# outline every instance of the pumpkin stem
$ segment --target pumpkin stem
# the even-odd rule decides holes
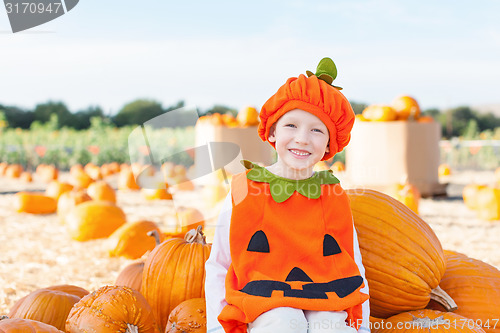
[[[202,231],[202,227],[203,226],[199,225],[196,230],[194,229],[189,230],[185,235],[184,239],[189,243],[199,243],[204,245],[208,244],[206,242],[206,238]]]
[[[439,303],[441,305],[449,312],[449,311],[453,311],[457,309],[457,305],[455,302],[441,287],[437,286],[437,287],[431,290],[430,298],[435,301]]]
[[[152,230],[148,232],[147,233],[148,236],[153,236],[155,240],[156,244],[156,246],[160,245],[161,244],[160,237],[160,236],[157,230]]]
[[[138,327],[134,325],[130,324],[127,324],[127,328],[125,332],[126,333],[139,333]]]

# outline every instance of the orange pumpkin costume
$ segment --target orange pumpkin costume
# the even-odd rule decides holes
[[[347,196],[337,181],[323,181],[318,193],[320,197],[312,199],[295,191],[283,202],[277,202],[271,194],[270,187],[276,182],[256,181],[246,178],[253,170],[234,176],[231,190],[234,198],[238,196],[240,190],[245,193],[244,200],[233,206],[230,231],[230,246],[232,261],[226,277],[226,299],[228,304],[218,317],[226,332],[246,332],[246,324],[253,321],[264,312],[277,307],[292,307],[305,310],[328,311],[347,311],[349,323],[359,324],[362,318],[361,305],[369,296],[359,291],[365,285],[354,260],[353,245],[353,228],[351,211]],[[279,182],[301,182],[275,176]],[[263,168],[256,167],[258,172],[269,172]],[[302,183],[310,184],[307,179]]]

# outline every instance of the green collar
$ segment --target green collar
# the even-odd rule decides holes
[[[328,184],[336,184],[340,181],[333,175],[331,170],[315,172],[312,176],[306,179],[298,180],[289,179],[278,176],[272,173],[265,168],[255,164],[247,160],[241,160],[244,167],[251,170],[247,174],[247,178],[253,181],[269,183],[272,198],[278,203],[284,202],[296,191],[306,197],[312,199],[316,199],[320,197],[321,193],[321,185]]]

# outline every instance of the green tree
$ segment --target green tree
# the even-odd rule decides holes
[[[202,113],[202,115],[208,115],[216,113],[222,114],[229,113],[236,117],[236,116],[238,112],[236,109],[226,106],[220,105],[214,105],[213,107]]]
[[[39,122],[44,123],[48,122],[53,114],[57,115],[58,119],[58,128],[63,128],[61,127],[67,126],[71,127],[73,123],[73,115],[68,109],[65,104],[61,102],[57,102],[49,101],[49,102],[38,104],[33,111],[34,115],[34,120]]]
[[[17,107],[9,106],[4,106],[0,105],[0,109],[4,111],[5,116],[8,123],[9,127],[14,128],[19,128],[26,129],[30,128],[31,123],[33,122],[34,118],[33,112],[23,110]]]
[[[361,114],[362,112],[368,105],[364,103],[350,102],[352,108],[355,114]]]
[[[105,119],[106,118],[104,114],[102,109],[98,106],[91,106],[86,109],[76,112],[73,116],[73,120],[71,126],[72,127],[78,130],[87,129],[91,126],[91,119],[94,117]]]
[[[115,124],[120,127],[128,125],[138,125],[142,124],[146,121],[151,119],[164,113],[162,106],[159,102],[153,100],[143,99],[139,99],[125,105],[112,119]]]

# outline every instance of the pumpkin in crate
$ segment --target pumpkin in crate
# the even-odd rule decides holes
[[[126,223],[126,217],[122,209],[110,202],[106,201],[92,201],[94,200],[84,202],[72,208],[65,218],[65,222],[68,231],[72,239],[79,241],[85,241],[93,239],[109,237],[116,229]]]
[[[210,254],[211,244],[207,244],[200,226],[195,230],[191,230],[186,234],[185,239],[177,238],[168,239],[157,246],[154,249],[148,256],[145,263],[141,288],[141,292],[145,297],[152,308],[161,331],[165,330],[170,312],[178,305],[187,299],[204,297],[205,267],[205,263]]]
[[[239,111],[237,115],[236,119],[240,125],[244,127],[247,126],[257,126],[259,123],[259,114],[255,107],[247,106]]]
[[[454,301],[439,288],[439,283],[445,271],[445,263],[443,251],[440,243],[432,228],[416,214],[402,203],[389,196],[374,190],[364,189],[351,189],[346,191],[350,199],[351,207],[369,287],[370,291],[370,303],[371,315],[378,318],[386,318],[401,312],[421,309],[425,307],[431,298],[441,298],[449,310],[455,307]]]
[[[33,333],[64,333],[64,332],[51,325],[41,322],[35,320],[27,319],[13,318],[9,318],[6,316],[0,316],[0,333],[22,333],[26,332]]]
[[[73,185],[69,184],[69,183],[57,181],[58,180],[53,180],[48,184],[46,189],[45,191],[45,195],[52,197],[58,200],[60,196],[64,193],[72,190],[73,189]]]
[[[173,309],[169,316],[166,328],[165,333],[176,333],[180,332],[201,333],[207,332],[206,303],[205,298],[192,298],[181,303]]]
[[[440,287],[448,293],[455,301],[458,307],[455,313],[471,319],[476,322],[481,322],[485,331],[491,333],[500,333],[500,323],[498,323],[498,317],[500,313],[500,270],[484,262],[453,251],[445,251],[446,265],[446,271],[440,282]],[[434,309],[443,310],[442,306],[431,300],[428,307]],[[485,326],[488,323],[490,327]]]
[[[116,196],[115,191],[106,181],[99,180],[90,184],[87,189],[87,194],[94,200],[108,201],[116,204]]]
[[[144,269],[144,261],[142,260],[130,264],[123,268],[116,279],[114,285],[120,286],[124,286],[140,291],[141,289],[143,269]]]
[[[34,214],[46,214],[55,213],[57,208],[57,200],[52,197],[42,194],[34,192],[27,192],[23,191],[15,194],[14,197],[14,207],[17,212],[22,212]]]
[[[72,307],[65,325],[66,332],[71,333],[97,332],[104,333],[118,332],[131,333],[157,333],[157,325],[150,306],[144,297],[139,291],[123,286],[104,286],[84,297]]]
[[[404,96],[399,96],[394,99],[391,104],[392,108],[396,111],[396,120],[415,120],[419,118],[421,111],[418,102],[412,97],[402,95]]]
[[[148,232],[155,230],[161,235],[159,228],[154,222],[143,220],[139,221],[126,223],[122,225],[109,236],[107,241],[108,252],[111,257],[121,256],[130,259],[137,259],[144,255],[147,251],[151,251],[155,246],[155,241],[152,237],[148,236]]]
[[[366,120],[371,121],[391,121],[396,120],[396,112],[391,106],[374,104],[369,106],[362,111],[362,115]]]
[[[18,300],[11,309],[8,315],[9,318],[19,318],[36,320],[53,326],[60,330],[64,330],[66,320],[71,309],[80,299],[89,292],[84,289],[76,286],[66,285],[54,286],[47,288],[37,289],[26,296]]]
[[[452,312],[444,312],[429,310],[414,310],[416,311],[404,312],[393,316],[378,323],[374,323],[372,331],[374,333],[404,332],[421,333],[484,333],[485,331],[473,321],[469,319]]]

